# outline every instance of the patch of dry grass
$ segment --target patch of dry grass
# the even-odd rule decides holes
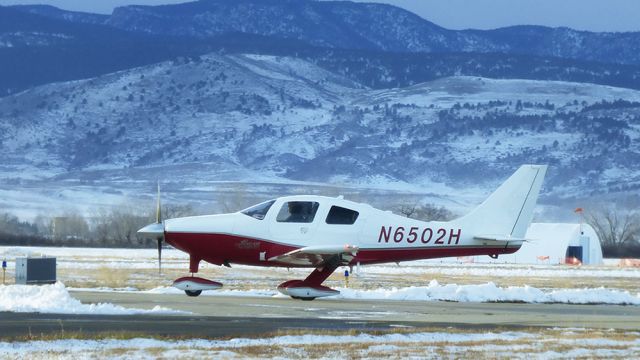
[[[132,272],[128,269],[118,268],[112,268],[103,266],[95,270],[96,281],[106,287],[117,288],[126,287]]]
[[[95,357],[116,356],[125,357],[141,353],[156,358],[165,358],[167,349],[185,354],[180,358],[279,358],[306,359],[339,358],[351,359],[368,358],[482,358],[503,359],[536,357],[551,353],[568,354],[577,350],[577,354],[585,353],[590,354],[587,358],[637,358],[640,354],[640,333],[621,330],[573,330],[534,328],[523,328],[516,331],[497,328],[488,331],[494,334],[505,334],[504,339],[481,338],[488,332],[461,328],[400,328],[387,331],[363,332],[375,337],[369,341],[361,342],[337,341],[305,341],[301,339],[300,343],[279,343],[275,341],[271,344],[238,346],[234,343],[214,342],[209,347],[205,344],[194,347],[183,346],[179,343],[167,348],[161,346],[143,349],[137,349],[135,343],[125,343],[122,348],[103,350],[96,349]],[[150,337],[130,332],[104,333],[61,332],[53,334],[16,338],[11,341],[79,339],[107,339],[128,340],[140,337]],[[453,335],[479,335],[469,340],[447,341],[443,340],[415,342],[389,341],[375,336],[391,334],[429,334],[429,333]],[[364,333],[356,330],[339,331],[335,330],[320,331],[282,330],[267,336],[255,337],[268,339],[273,337],[311,335],[340,336],[356,336]],[[185,337],[152,337],[159,340],[179,341],[187,339]]]

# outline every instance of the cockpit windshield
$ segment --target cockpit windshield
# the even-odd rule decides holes
[[[241,213],[259,220],[263,220],[272,205],[274,204],[275,200],[269,200],[271,201],[264,202],[253,206],[249,208],[242,211],[241,212]]]

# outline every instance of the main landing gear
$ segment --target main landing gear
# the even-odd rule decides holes
[[[318,297],[323,297],[337,295],[341,292],[321,285],[340,265],[340,259],[337,258],[329,262],[324,266],[316,269],[304,280],[290,280],[283,283],[278,286],[278,291],[285,295],[291,296],[294,299],[309,301],[313,300]]]

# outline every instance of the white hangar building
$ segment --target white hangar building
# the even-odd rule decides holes
[[[482,262],[507,263],[550,264],[564,264],[576,259],[585,265],[599,265],[603,264],[602,251],[599,239],[593,228],[587,224],[553,223],[532,223],[527,231],[526,238],[531,240],[524,243],[520,250],[513,254],[501,256],[495,260],[488,257],[475,257],[474,261]]]

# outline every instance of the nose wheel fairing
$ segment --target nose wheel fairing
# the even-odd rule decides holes
[[[218,282],[198,277],[190,276],[188,277],[183,277],[175,280],[172,286],[179,289],[184,291],[189,296],[198,296],[202,291],[207,290],[215,290],[220,288],[224,285]]]

